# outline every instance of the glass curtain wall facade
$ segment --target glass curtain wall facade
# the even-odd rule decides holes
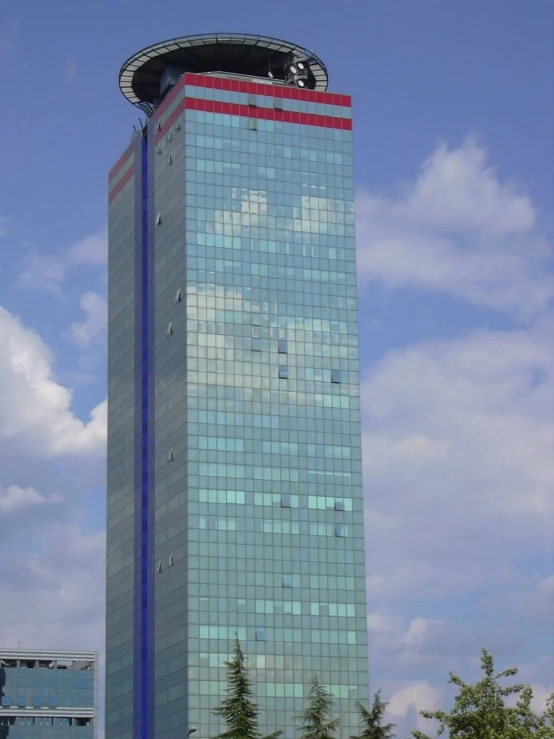
[[[212,712],[226,694],[226,661],[237,634],[250,664],[263,733],[281,729],[292,739],[314,674],[333,692],[344,738],[358,731],[355,701],[368,701],[368,681],[351,112],[350,97],[228,77],[186,73],[110,173],[108,561],[106,738],[181,737],[194,725],[200,737],[214,737],[223,728]]]
[[[29,739],[41,737],[52,739],[92,739],[96,738],[97,684],[97,661],[95,653],[50,652],[0,648],[0,739]]]

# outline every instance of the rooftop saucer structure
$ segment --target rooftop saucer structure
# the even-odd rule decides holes
[[[179,78],[186,72],[201,74],[219,73],[256,78],[269,78],[278,84],[289,84],[321,92],[327,90],[328,76],[324,63],[309,49],[282,40],[263,36],[231,34],[211,34],[181,37],[149,46],[130,57],[122,66],[119,77],[120,89],[127,100],[150,116]]]

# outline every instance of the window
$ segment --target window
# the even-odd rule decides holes
[[[252,107],[256,107],[257,105],[257,97],[256,95],[252,93],[248,95],[248,105]]]
[[[346,528],[343,524],[338,524],[335,528],[335,536],[341,538],[345,537],[346,535]]]
[[[332,369],[331,372],[331,382],[334,383],[341,383],[341,371],[337,369]]]
[[[248,129],[251,130],[256,130],[258,129],[257,122],[255,119],[249,119],[248,124]]]
[[[292,575],[290,574],[284,574],[282,584],[283,582],[283,587],[290,588],[292,588]]]
[[[288,366],[279,366],[279,378],[282,379],[288,379],[289,376],[288,371]]]
[[[261,351],[262,347],[261,338],[255,337],[253,337],[251,341],[251,347],[252,351]]]
[[[266,639],[266,632],[264,627],[259,627],[257,628],[256,629],[256,641],[265,641]]]
[[[278,351],[280,354],[284,354],[288,353],[288,344],[287,340],[283,339],[280,339],[278,343]]]
[[[284,508],[291,508],[291,495],[289,494],[283,494],[281,498],[281,507]]]
[[[308,508],[313,509],[326,510],[333,509],[337,511],[352,511],[352,499],[337,498],[324,496],[308,496]],[[328,456],[327,451],[324,456]]]
[[[274,108],[278,110],[283,110],[283,100],[279,98],[274,98],[273,104],[274,102]]]

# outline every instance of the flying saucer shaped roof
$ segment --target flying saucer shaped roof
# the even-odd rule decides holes
[[[160,85],[162,76],[167,67],[176,66],[184,72],[205,73],[218,71],[267,78],[270,68],[275,79],[285,80],[284,62],[292,55],[299,60],[306,62],[309,69],[306,88],[323,92],[327,89],[328,79],[326,67],[318,57],[306,48],[284,41],[269,37],[239,34],[211,34],[180,37],[147,47],[130,57],[122,66],[119,78],[121,91],[128,100],[135,105],[154,104],[160,96]]]

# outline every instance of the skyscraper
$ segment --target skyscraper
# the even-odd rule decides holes
[[[282,729],[292,739],[313,674],[332,690],[344,738],[357,728],[355,700],[368,700],[368,684],[351,115],[350,97],[327,92],[327,68],[311,51],[278,39],[244,35],[183,37],[142,50],[125,63],[119,76],[122,93],[145,114],[131,143],[109,174],[109,401],[106,739],[181,739],[194,727],[202,739],[215,736],[222,728],[212,711],[225,696],[227,659],[237,634],[251,665],[262,730]]]

